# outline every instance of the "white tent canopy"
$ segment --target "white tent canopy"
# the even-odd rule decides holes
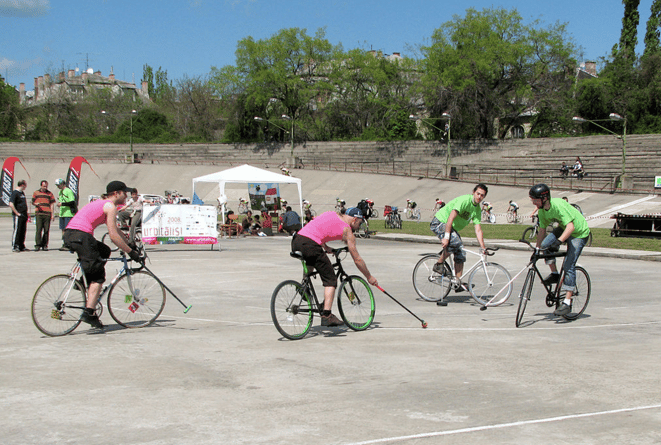
[[[225,195],[225,184],[230,183],[279,183],[296,184],[298,188],[299,198],[300,215],[303,215],[301,179],[272,172],[254,167],[247,164],[239,166],[218,172],[199,177],[193,179],[193,196],[195,193],[195,187],[197,182],[218,183],[221,195]],[[226,215],[222,215],[224,221]]]

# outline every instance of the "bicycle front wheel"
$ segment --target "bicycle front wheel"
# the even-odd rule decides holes
[[[469,277],[468,282],[471,295],[476,302],[482,306],[497,306],[505,302],[510,296],[514,285],[510,282],[511,277],[506,268],[496,263],[484,263],[472,271]]]
[[[563,316],[566,320],[575,320],[584,312],[588,304],[591,294],[591,280],[586,270],[580,266],[576,266],[576,289],[572,297],[572,312]],[[557,306],[565,299],[566,292],[561,289],[562,285],[558,285],[557,294]]]
[[[37,289],[32,300],[31,313],[34,324],[44,334],[50,336],[63,336],[73,331],[81,322],[80,318],[86,305],[86,299],[84,291],[78,283],[73,283],[70,275],[60,274],[51,277],[44,281]]]
[[[531,295],[534,282],[535,275],[535,271],[531,268],[528,273],[521,292],[520,296],[519,304],[516,316],[515,325],[517,328],[520,327],[521,323],[526,307]]]
[[[587,247],[591,247],[593,239],[593,236],[591,231],[590,231],[587,242],[586,242],[585,246]]]
[[[163,287],[152,274],[144,271],[137,271],[127,275],[123,275],[111,288],[108,295],[108,310],[113,319],[122,326],[129,328],[138,328],[147,326],[153,323],[161,313],[164,307],[166,295]]]
[[[443,263],[443,274],[433,270],[440,256],[436,254],[431,254],[423,257],[415,266],[412,277],[414,288],[417,294],[426,301],[439,301],[446,297],[450,291],[452,278],[451,273],[451,269],[447,261]]]
[[[356,232],[356,236],[360,238],[368,238],[369,236],[369,229],[367,224],[365,220],[363,220],[360,225]]]
[[[395,215],[394,220],[394,228],[399,229],[403,228],[402,227],[402,221],[400,216],[399,215]]]
[[[292,340],[297,340],[303,338],[307,333],[311,327],[313,319],[313,310],[311,306],[310,297],[304,292],[301,284],[292,280],[288,280],[279,284],[275,289],[272,295],[270,306],[272,320],[278,332],[286,338]]]
[[[371,218],[375,218],[375,219],[379,217],[379,213],[378,210],[374,209],[372,209],[372,213]]]
[[[363,278],[353,275],[342,281],[339,289],[338,302],[338,309],[341,317],[347,326],[353,330],[360,331],[367,329],[373,323],[375,312],[375,302],[373,294],[367,282]]]
[[[515,220],[514,214],[510,212],[509,211],[506,215],[508,224],[509,223],[513,223]]]
[[[534,225],[524,230],[522,237],[522,239],[532,242],[532,240],[536,239],[537,235]]]

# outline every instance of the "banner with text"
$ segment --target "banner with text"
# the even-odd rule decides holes
[[[144,204],[142,214],[142,240],[144,244],[217,244],[217,210],[215,206],[185,205],[166,204],[154,206]]]

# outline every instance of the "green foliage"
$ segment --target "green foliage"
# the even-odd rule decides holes
[[[144,109],[137,113],[136,117],[130,117],[123,122],[118,128],[114,135],[118,142],[129,142],[132,134],[133,143],[147,142],[158,143],[168,143],[178,141],[178,136],[176,132],[168,122],[166,117],[162,114],[156,111],[149,109]]]
[[[4,79],[0,76],[0,137],[10,139],[15,139],[18,135],[19,126],[21,125],[24,118],[23,112],[19,104],[18,95],[14,87],[5,83]]]

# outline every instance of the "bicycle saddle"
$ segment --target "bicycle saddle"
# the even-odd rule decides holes
[[[303,256],[302,252],[298,251],[294,251],[296,252],[290,252],[290,255],[291,257],[302,261],[304,259]]]

